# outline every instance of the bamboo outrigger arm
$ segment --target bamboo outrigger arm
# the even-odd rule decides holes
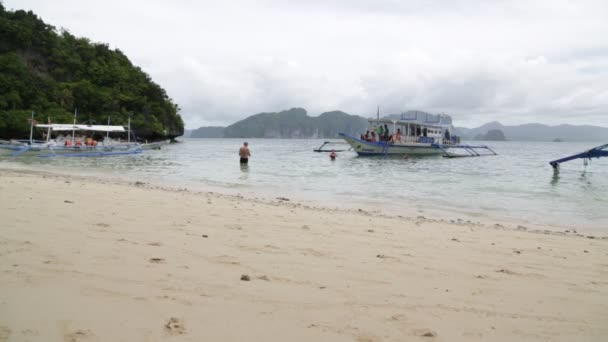
[[[549,162],[550,165],[555,169],[557,169],[561,163],[576,159],[588,159],[595,158],[608,157],[608,144],[596,147],[584,152],[563,158]]]

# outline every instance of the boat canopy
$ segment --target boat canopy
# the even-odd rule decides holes
[[[109,132],[127,132],[123,126],[96,125],[85,125],[63,124],[37,124],[36,127],[43,128],[49,128],[54,131],[70,131],[77,130],[86,131]]]
[[[452,123],[452,119],[449,115],[441,114],[431,114],[420,111],[409,111],[399,114],[393,114],[385,116],[379,119],[373,118],[367,119],[371,123],[376,123],[387,124],[391,123],[398,124],[413,124],[425,126],[440,127],[451,127]]]
[[[380,118],[382,119],[369,118],[368,121],[371,125],[378,124],[384,125],[385,124],[390,125],[394,124],[399,125],[418,125],[426,127],[431,127],[440,129],[443,128],[451,128],[451,124],[439,123],[428,123],[413,121],[396,119],[392,119]]]

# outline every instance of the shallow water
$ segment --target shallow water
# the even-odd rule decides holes
[[[511,219],[527,222],[608,231],[608,158],[594,160],[586,168],[580,159],[563,164],[559,173],[554,173],[548,161],[589,149],[601,143],[565,143],[487,142],[500,155],[478,158],[455,158],[429,157],[408,159],[377,157],[358,157],[352,152],[340,152],[336,161],[330,161],[327,154],[311,152],[324,140],[249,139],[252,156],[248,168],[240,168],[237,153],[242,141],[230,139],[184,139],[183,143],[170,145],[159,151],[146,151],[140,155],[100,158],[24,158],[0,157],[0,167],[19,168],[85,175],[109,175],[134,180],[140,180],[199,190],[216,190],[227,193],[266,197],[286,197],[338,207],[382,209],[392,214],[428,213],[445,217],[481,218],[485,217]]]

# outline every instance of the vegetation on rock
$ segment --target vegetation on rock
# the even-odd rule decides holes
[[[139,137],[149,140],[171,138],[184,134],[183,120],[178,113],[179,109],[160,86],[153,82],[149,75],[136,66],[118,49],[112,51],[107,44],[93,43],[85,38],[77,38],[65,30],[60,31],[45,23],[31,11],[7,11],[0,2],[0,138],[22,138],[28,135],[31,112],[35,112],[37,121],[46,122],[48,117],[55,123],[72,123],[74,109],[78,110],[78,121],[100,124],[106,124],[109,116],[114,125],[126,125],[130,115],[133,128]]]

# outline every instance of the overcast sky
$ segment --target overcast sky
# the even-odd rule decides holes
[[[179,105],[188,129],[205,125],[225,125],[259,112],[272,112],[295,107],[305,107],[311,116],[337,109],[364,116],[374,116],[378,104],[382,113],[396,113],[412,109],[451,114],[457,126],[472,127],[495,119],[506,124],[533,122],[608,125],[608,1],[522,0],[451,0],[402,1],[394,0],[310,0],[306,1],[242,0],[237,1],[155,0],[3,0],[6,8],[32,10],[50,24],[121,50],[163,87]]]

